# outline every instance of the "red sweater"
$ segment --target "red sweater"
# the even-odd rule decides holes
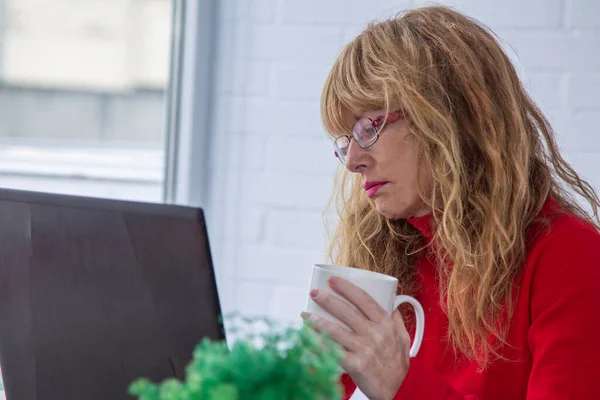
[[[600,399],[600,235],[593,227],[574,217],[563,214],[556,215],[559,206],[549,199],[542,211],[543,216],[553,216],[549,230],[543,230],[531,241],[522,270],[518,277],[515,310],[511,321],[503,354],[509,361],[494,361],[484,372],[478,372],[476,363],[454,357],[445,340],[449,320],[440,308],[436,269],[429,256],[422,255],[417,264],[422,279],[420,292],[416,297],[425,309],[425,335],[419,354],[412,359],[408,374],[394,399],[413,400],[571,400]],[[408,220],[424,235],[426,240],[431,240],[431,217]],[[356,386],[348,375],[341,375],[347,400]]]

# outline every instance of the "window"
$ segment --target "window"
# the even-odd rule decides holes
[[[173,0],[0,0],[0,187],[157,202],[163,200],[165,124],[166,119],[165,90],[169,82]]]

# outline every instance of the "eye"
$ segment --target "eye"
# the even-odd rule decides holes
[[[383,126],[386,119],[384,116],[380,116],[373,120],[371,120],[371,125],[374,130],[374,131],[379,132]]]
[[[370,140],[373,136],[377,134],[378,130],[378,126],[373,126],[373,121],[367,118],[365,118],[358,121],[355,126],[354,130],[354,134],[357,140],[361,141]]]
[[[374,134],[378,133],[381,129],[383,124],[382,121],[378,120],[373,120],[371,126],[371,130]]]

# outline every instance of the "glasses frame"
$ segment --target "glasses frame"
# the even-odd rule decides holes
[[[389,124],[405,118],[409,114],[405,111],[401,109],[378,116],[374,119],[366,117],[359,119],[354,125],[352,129],[352,136],[348,135],[341,135],[334,140],[334,155],[342,164],[346,164],[345,158],[348,153],[344,154],[340,145],[340,140],[343,139],[347,140],[349,146],[351,139],[354,139],[359,146],[363,149],[366,149],[374,145],[378,140],[383,130],[383,128]],[[369,120],[370,127],[375,130],[375,136],[366,143],[362,143],[356,132],[356,126],[364,120]]]

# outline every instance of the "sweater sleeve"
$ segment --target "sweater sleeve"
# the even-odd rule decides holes
[[[393,400],[466,400],[468,399],[457,392],[439,375],[432,371],[424,364],[417,359],[412,359],[408,373],[400,389]],[[356,386],[351,377],[347,374],[343,374],[340,379],[344,389],[344,395],[343,400],[349,400],[356,388]]]
[[[532,354],[532,369],[528,383],[527,400],[569,400],[600,399],[600,381],[599,376],[600,348],[599,341],[600,335],[600,235],[591,228],[580,227],[548,238],[538,258],[531,285],[531,324],[528,334],[528,341]]]

